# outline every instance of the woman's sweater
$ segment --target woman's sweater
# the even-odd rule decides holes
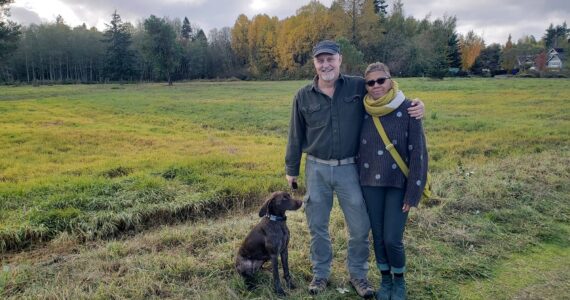
[[[387,115],[380,117],[380,121],[393,145],[409,168],[409,178],[406,178],[385,146],[373,122],[372,116],[365,114],[361,132],[358,160],[360,179],[360,185],[365,186],[392,187],[405,189],[404,203],[414,206],[418,205],[426,182],[428,166],[428,157],[425,138],[423,131],[422,121],[409,116],[407,110],[412,104],[407,98],[397,109]]]

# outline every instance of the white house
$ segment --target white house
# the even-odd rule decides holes
[[[563,64],[562,66],[562,61],[563,49],[557,49],[551,48],[547,53],[547,57],[546,68],[553,71],[558,71],[562,70]]]

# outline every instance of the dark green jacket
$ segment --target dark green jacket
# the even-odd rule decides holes
[[[358,152],[359,140],[361,126],[364,115],[364,109],[362,99],[366,92],[364,85],[364,81],[362,77],[349,76],[341,74],[336,82],[335,91],[332,99],[321,91],[317,85],[317,76],[312,82],[298,91],[293,102],[285,161],[287,175],[294,176],[299,176],[300,161],[303,152],[322,159],[340,159],[356,156]]]

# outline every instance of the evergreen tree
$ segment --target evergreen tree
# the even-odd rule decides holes
[[[363,57],[364,57],[363,53],[360,51],[345,38],[343,37],[336,40],[342,50],[342,55],[343,59],[342,64],[342,71],[344,74],[355,75],[362,75],[364,71],[365,67],[364,61]]]
[[[131,79],[134,74],[135,55],[131,47],[132,42],[128,24],[122,22],[120,15],[116,11],[112,14],[112,18],[110,24],[106,24],[107,29],[104,34],[103,42],[107,44],[106,54],[105,75],[111,80],[126,80]]]
[[[449,37],[447,47],[448,45],[448,57],[449,67],[454,68],[460,68],[461,66],[461,57],[459,47],[459,39],[457,34],[454,30],[450,35]]]
[[[179,62],[178,55],[179,53],[175,43],[176,34],[172,27],[167,22],[164,18],[159,18],[153,15],[144,21],[144,28],[146,35],[145,34],[144,51],[148,60],[154,63],[154,67],[167,79],[169,85],[172,85],[172,74],[176,67],[176,62]]]
[[[17,49],[19,39],[21,34],[19,25],[7,19],[9,12],[7,5],[13,2],[13,0],[0,0],[0,66],[5,64],[1,63],[12,53]]]
[[[191,42],[189,51],[192,55],[189,62],[190,74],[191,78],[205,78],[209,77],[208,52],[208,41],[206,35],[202,29],[197,29],[197,32],[195,36],[194,41]]]
[[[496,74],[500,69],[500,65],[501,47],[498,43],[493,43],[482,50],[478,58],[477,58],[473,67],[474,74],[479,74],[483,73],[483,68],[489,71],[491,75]]]
[[[181,35],[182,39],[187,41],[191,39],[192,37],[192,28],[190,23],[187,17],[185,17],[183,21],[183,23],[181,31]]]
[[[546,30],[546,32],[543,38],[546,48],[557,48],[561,46],[564,42],[568,42],[570,31],[567,27],[566,21],[563,25],[559,25],[555,26],[551,23],[549,27]]]
[[[375,13],[381,15],[381,16],[385,16],[387,15],[387,11],[386,9],[388,6],[385,0],[374,0]]]

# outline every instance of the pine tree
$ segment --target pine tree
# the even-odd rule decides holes
[[[182,39],[187,41],[191,39],[192,37],[192,28],[190,23],[187,17],[185,17],[183,21],[181,32]]]
[[[386,9],[388,6],[385,0],[374,0],[375,12],[377,14],[382,15],[380,16],[385,16],[387,15],[387,11]]]
[[[172,85],[172,74],[176,67],[175,63],[179,61],[178,51],[175,40],[176,38],[176,34],[173,28],[167,23],[165,19],[152,15],[144,21],[144,28],[146,35],[145,37],[144,50],[148,60],[154,62],[155,66],[161,74],[165,76],[169,85]]]
[[[130,48],[132,41],[128,25],[122,22],[120,15],[116,11],[112,14],[112,18],[110,24],[106,24],[107,28],[104,34],[104,41],[107,45],[106,56],[105,73],[110,80],[129,80],[134,73],[134,68],[135,58],[134,51]]]
[[[0,63],[10,54],[17,49],[17,45],[21,34],[19,25],[11,21],[5,19],[5,15],[8,17],[9,13],[7,5],[13,2],[13,0],[0,0]]]
[[[459,47],[459,39],[457,34],[455,31],[449,36],[448,43],[448,51],[449,67],[454,68],[460,68],[461,66],[461,59]]]

